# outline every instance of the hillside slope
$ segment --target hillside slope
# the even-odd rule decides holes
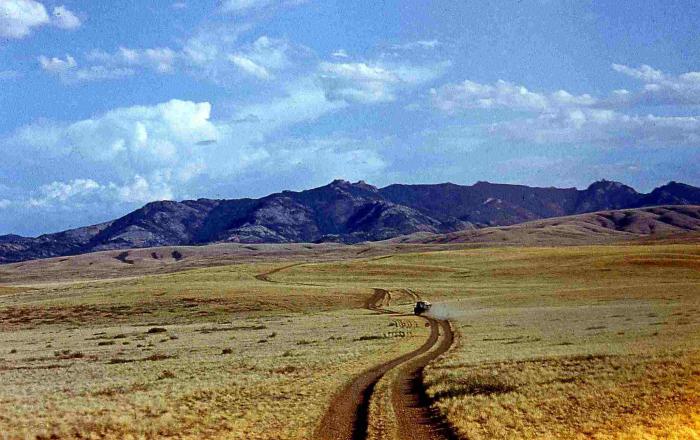
[[[285,261],[320,261],[383,258],[387,255],[483,247],[588,245],[622,243],[636,244],[661,243],[700,243],[700,205],[690,206],[669,206],[607,211],[541,220],[505,227],[494,227],[444,234],[422,232],[381,241],[350,245],[331,243],[252,244],[222,243],[200,246],[173,246],[96,252],[66,257],[58,257],[0,265],[0,284],[53,283],[66,280],[119,278],[148,274],[169,273],[195,268],[270,261],[280,264]]]
[[[606,211],[540,220],[504,227],[492,227],[469,231],[462,231],[446,234],[417,234],[410,237],[398,238],[391,240],[395,242],[421,244],[454,244],[459,243],[516,245],[539,245],[544,246],[597,244],[653,238],[658,240],[663,239],[683,238],[693,240],[700,237],[700,206],[694,205],[666,206]]]

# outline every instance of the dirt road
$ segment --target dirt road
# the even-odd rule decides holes
[[[262,281],[273,283],[279,283],[276,281],[271,279],[270,276],[278,272],[294,267],[301,265],[305,263],[296,263],[276,268],[267,272],[262,273],[255,275],[255,278]]]
[[[400,369],[392,385],[392,404],[399,429],[399,438],[409,440],[450,440],[456,438],[440,416],[433,411],[426,395],[422,380],[423,369],[433,360],[447,351],[454,341],[454,334],[450,322],[422,316],[430,326],[430,335],[423,345],[415,350],[385,363],[372,367],[354,378],[349,384],[334,396],[313,437],[316,440],[362,440],[366,438],[369,419],[369,407],[372,394],[377,383],[389,370],[396,368]],[[373,295],[364,303],[365,308],[380,313],[397,313],[385,308],[390,305],[392,297],[391,291],[375,287]],[[276,282],[269,277],[273,274],[296,265],[288,265],[257,276],[260,281]],[[418,294],[406,288],[402,293],[415,300],[420,298]]]
[[[453,439],[457,438],[441,416],[431,407],[429,398],[427,397],[423,383],[423,369],[433,360],[448,350],[454,341],[454,334],[448,321],[439,321],[432,318],[427,318],[431,325],[431,329],[441,328],[442,339],[440,339],[436,348],[427,355],[413,358],[399,367],[401,370],[397,378],[392,384],[392,402],[397,421],[399,439],[406,440],[426,440]]]

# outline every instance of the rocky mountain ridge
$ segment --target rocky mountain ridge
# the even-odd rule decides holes
[[[700,188],[672,181],[645,195],[624,184],[604,180],[594,183],[584,190],[573,188],[543,188],[482,182],[467,186],[449,183],[420,185],[391,185],[380,189],[361,181],[354,183],[336,179],[328,185],[300,192],[285,191],[257,199],[163,201],[153,202],[118,219],[100,224],[32,238],[13,235],[0,236],[0,263],[4,263],[106,250],[175,245],[194,245],[221,242],[256,243],[323,242],[352,243],[381,240],[418,232],[446,233],[492,226],[506,226],[540,219],[606,210],[662,205],[700,205]]]

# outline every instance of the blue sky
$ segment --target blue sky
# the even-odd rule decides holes
[[[38,234],[105,221],[157,199],[254,197],[285,189],[302,189],[322,185],[337,177],[376,184],[453,182],[467,185],[482,180],[543,186],[582,187],[602,178],[622,181],[644,191],[673,180],[700,185],[700,32],[700,8],[695,1],[587,1],[583,0],[461,1],[182,0],[176,1],[0,0],[0,185],[0,233]]]

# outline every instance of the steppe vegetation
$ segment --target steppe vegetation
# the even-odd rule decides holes
[[[51,324],[0,333],[0,379],[0,425],[5,438],[138,438],[142,437],[221,438],[233,434],[234,438],[308,438],[323,412],[331,390],[340,387],[344,381],[374,364],[398,356],[425,339],[425,329],[417,328],[402,338],[389,337],[391,318],[361,311],[314,313],[280,313],[275,316],[177,324],[105,324],[96,322],[74,326]]]
[[[279,274],[279,279],[290,281],[311,278],[324,284],[347,283],[352,287],[378,285],[391,289],[410,287],[437,301],[435,315],[451,319],[460,334],[459,346],[426,372],[428,393],[458,433],[469,439],[514,438],[696,438],[700,433],[700,247],[694,245],[622,246],[486,249],[399,255],[372,261],[299,266]]]
[[[336,389],[361,371],[418,347],[428,334],[420,325],[403,337],[389,337],[395,317],[362,309],[373,288],[388,289],[405,303],[407,290],[432,300],[436,316],[450,319],[459,334],[458,343],[449,353],[427,369],[425,379],[429,395],[454,429],[467,438],[696,438],[700,433],[700,246],[695,244],[627,245],[611,246],[471,249],[394,255],[328,262],[258,262],[128,278],[56,282],[13,283],[0,291],[0,423],[7,439],[41,435],[129,437],[179,436],[193,438],[308,438]],[[254,277],[284,266],[264,279]],[[391,307],[408,313],[409,305]]]

